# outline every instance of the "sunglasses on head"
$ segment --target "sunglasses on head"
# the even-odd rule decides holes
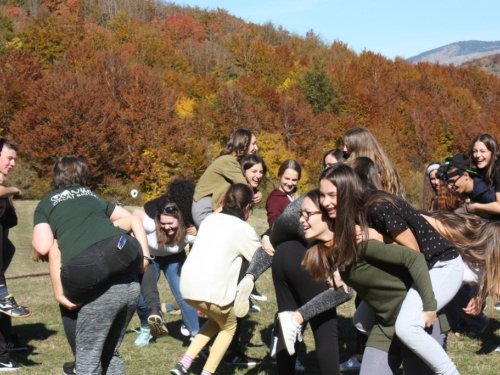
[[[166,207],[158,207],[157,209],[157,213],[160,214],[171,214],[175,212],[177,212],[177,208],[176,208],[173,206],[168,206]]]

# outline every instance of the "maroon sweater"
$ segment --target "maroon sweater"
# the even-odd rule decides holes
[[[285,193],[278,189],[274,189],[271,193],[268,198],[266,204],[266,208],[268,220],[269,227],[271,228],[275,221],[281,214],[285,209],[291,202],[286,193]]]

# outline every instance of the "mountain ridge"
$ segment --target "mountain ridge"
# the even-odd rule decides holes
[[[425,62],[460,65],[468,61],[486,56],[500,53],[500,41],[485,41],[472,40],[468,41],[461,41],[453,43],[427,51],[415,56],[408,58],[407,61],[414,63],[421,62]]]

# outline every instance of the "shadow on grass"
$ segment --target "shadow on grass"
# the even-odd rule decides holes
[[[481,341],[481,345],[480,349],[475,354],[488,354],[494,351],[498,347],[500,346],[500,341],[499,336],[494,333],[500,329],[500,321],[494,318],[490,318],[490,322],[485,332],[480,335],[477,339]]]
[[[17,351],[10,354],[15,356],[15,360],[23,366],[32,366],[41,364],[32,359],[38,355],[37,351],[37,347],[33,345],[37,342],[46,340],[50,337],[58,333],[56,330],[49,329],[42,323],[35,323],[31,324],[23,324],[15,326],[15,335],[23,338],[20,342],[27,342],[27,351]]]

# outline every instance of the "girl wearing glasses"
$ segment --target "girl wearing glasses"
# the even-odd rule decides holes
[[[359,293],[363,301],[355,314],[359,317],[368,305],[373,311],[379,324],[377,329],[372,330],[365,352],[361,369],[362,374],[367,373],[380,366],[387,366],[384,371],[393,371],[399,360],[389,355],[380,363],[381,356],[395,343],[389,340],[383,345],[381,338],[394,336],[394,329],[400,340],[428,364],[434,372],[441,374],[458,374],[454,364],[437,341],[423,330],[432,325],[436,318],[436,311],[442,308],[455,294],[462,283],[463,275],[463,264],[457,249],[437,232],[422,216],[414,211],[405,201],[383,192],[372,193],[365,204],[364,190],[356,173],[348,166],[336,166],[324,172],[320,179],[321,203],[335,224],[333,245],[329,257],[335,258],[335,265],[340,269],[343,280]],[[390,251],[382,248],[376,254],[369,251],[370,245],[356,246],[355,224],[368,229],[368,224],[382,234],[400,244],[418,251],[413,254],[403,247],[394,247]],[[385,281],[378,284],[379,276],[375,275],[381,270],[387,269],[389,273],[404,275],[401,266],[409,271],[412,278],[402,277],[400,285],[411,285],[411,278],[415,284],[405,293],[392,294],[391,289],[399,290],[392,281],[383,287]],[[411,268],[425,260],[430,268],[430,279],[433,284],[428,284],[429,272],[420,265],[418,269]],[[369,267],[372,262],[381,262],[382,267]],[[408,263],[416,254],[420,260],[415,259]],[[365,229],[364,238],[369,238]]]
[[[196,237],[196,229],[191,223],[189,204],[192,202],[192,196],[194,188],[194,184],[186,180],[175,180],[169,186],[165,195],[145,205],[146,210],[151,213],[152,205],[156,206],[152,219],[144,210],[135,210],[133,214],[141,219],[146,233],[150,252],[154,259],[151,265],[155,267],[157,281],[163,272],[172,292],[180,307],[184,326],[192,338],[199,332],[199,322],[197,310],[185,302],[180,292],[180,280],[181,270],[186,258],[185,246],[194,244]],[[147,308],[141,296],[138,308],[138,312],[141,322],[141,333],[134,343],[139,346],[146,346],[152,338],[147,320]]]

